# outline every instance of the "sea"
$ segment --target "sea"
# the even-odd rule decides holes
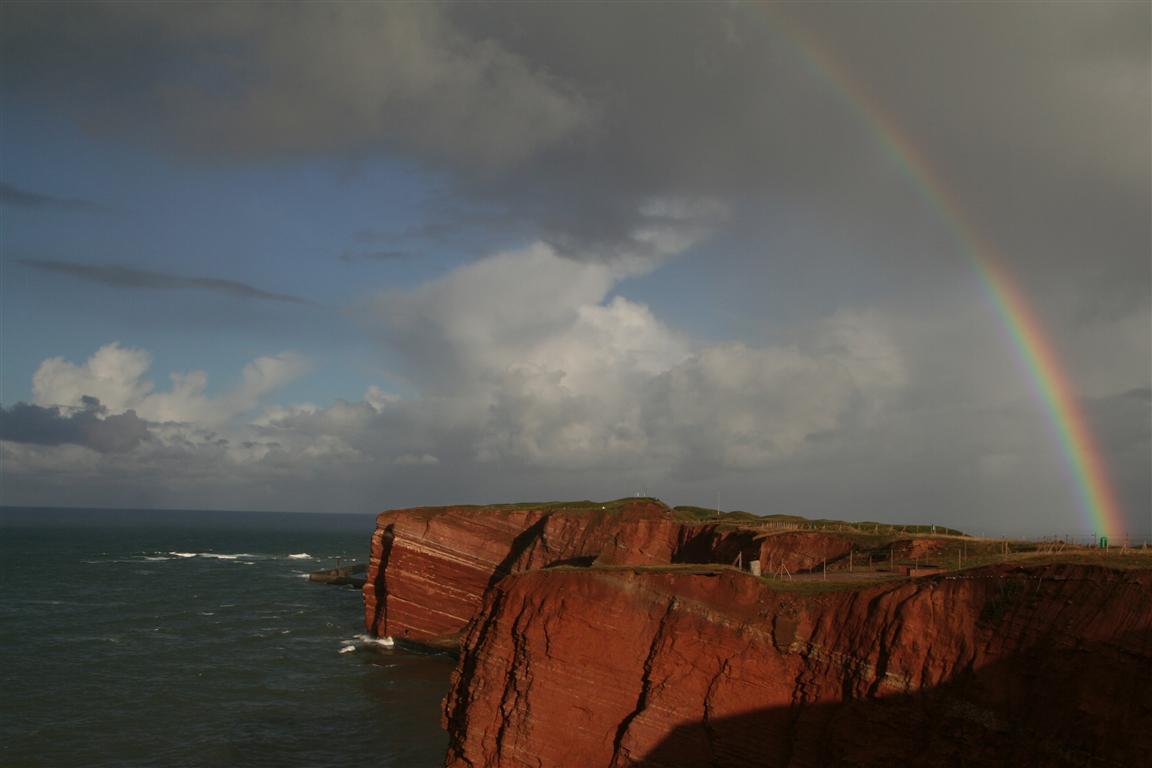
[[[448,739],[440,727],[440,708],[455,661],[449,656],[401,648],[385,649],[364,634],[360,590],[309,583],[306,573],[344,561],[367,562],[374,519],[367,515],[131,510],[30,509],[0,507],[0,766],[165,766],[362,766],[441,766]]]

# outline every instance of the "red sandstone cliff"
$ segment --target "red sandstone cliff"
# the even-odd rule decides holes
[[[1000,566],[915,581],[891,582],[857,591],[781,591],[765,581],[727,569],[703,573],[625,569],[557,569],[513,575],[493,584],[467,634],[445,711],[450,766],[1034,766],[1145,766],[1152,751],[1152,571],[1114,571],[1094,566],[1047,565],[1027,568]]]
[[[859,590],[813,592],[820,584],[799,582],[786,588],[726,568],[677,570],[677,565],[760,560],[766,573],[783,565],[791,572],[843,568],[850,552],[859,557],[940,558],[947,543],[941,539],[879,540],[825,532],[768,530],[740,523],[688,520],[654,500],[631,499],[618,502],[396,510],[379,516],[365,598],[368,630],[424,643],[464,644],[444,716],[450,736],[449,766],[533,766],[1130,765],[1145,764],[1152,739],[1152,572],[1081,566],[994,567],[913,581],[892,581]]]
[[[370,633],[430,644],[453,644],[480,607],[485,590],[508,574],[559,565],[653,565],[677,563],[731,563],[739,556],[744,563],[760,558],[767,572],[784,563],[792,574],[819,567],[823,561],[844,557],[853,546],[849,538],[821,532],[769,532],[729,524],[682,520],[663,503],[648,499],[625,499],[616,502],[419,508],[388,511],[378,516],[365,588],[365,626]]]
[[[508,574],[565,563],[589,564],[597,560],[602,563],[637,564],[670,562],[678,528],[670,509],[658,501],[640,499],[601,503],[400,509],[383,513],[378,517],[365,589],[365,621],[368,632],[426,643],[452,643],[479,609],[485,589]]]

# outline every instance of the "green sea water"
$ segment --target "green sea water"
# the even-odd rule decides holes
[[[361,594],[356,590],[309,583],[305,572],[332,565],[335,557],[365,562],[374,520],[370,516],[148,511],[39,510],[0,508],[0,766],[432,766],[441,765],[447,738],[439,726],[439,708],[454,661],[447,656],[378,647],[363,638]]]

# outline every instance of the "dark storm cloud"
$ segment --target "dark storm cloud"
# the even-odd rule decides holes
[[[217,3],[197,5],[126,3],[58,6],[9,4],[4,7],[4,81],[9,91],[33,101],[60,98],[85,123],[98,130],[129,132],[192,152],[239,157],[390,147],[478,169],[507,167],[566,137],[595,120],[587,104],[568,86],[490,41],[470,38],[449,22],[441,5],[421,3],[258,4]]]
[[[1035,271],[1033,291],[1045,292],[1092,281],[1077,310],[1083,318],[1126,312],[1145,301],[1131,286],[1148,283],[1149,9],[1146,4],[768,3],[456,3],[448,4],[121,4],[61,5],[7,4],[2,12],[5,95],[63,110],[94,131],[126,134],[187,153],[237,161],[290,153],[399,152],[446,172],[455,196],[487,206],[487,227],[547,240],[568,256],[609,259],[645,251],[635,235],[653,224],[644,207],[653,200],[712,201],[726,209],[725,229],[747,244],[802,231],[855,245],[812,248],[801,257],[785,238],[771,258],[825,260],[833,271],[867,263],[876,271],[899,271],[907,292],[923,290],[943,279],[938,265],[962,258],[948,242],[947,222],[899,171],[900,160],[884,154],[878,126],[859,102],[864,97],[911,137],[979,228],[992,237],[1014,268]],[[856,83],[851,89],[821,61],[816,49],[827,49]],[[444,206],[441,219],[420,226],[459,229],[459,206]],[[1098,270],[1085,255],[1108,253],[1109,269]]]
[[[263,290],[242,282],[214,278],[179,276],[128,267],[109,265],[93,265],[59,261],[22,259],[19,263],[36,270],[67,275],[94,282],[117,287],[152,290],[200,290],[220,293],[243,299],[263,300],[301,304],[312,304],[307,300],[300,297]]]
[[[465,179],[465,186],[530,216],[571,252],[618,240],[635,226],[643,200],[662,197],[717,198],[733,210],[730,228],[758,245],[800,230],[812,241],[833,233],[854,246],[813,248],[809,259],[825,259],[842,269],[898,270],[906,290],[921,290],[943,278],[935,263],[965,259],[962,241],[924,247],[907,236],[927,226],[952,239],[947,212],[903,175],[907,161],[886,152],[887,127],[874,120],[877,111],[909,137],[974,223],[998,244],[1013,268],[1030,271],[1037,290],[1091,279],[1095,304],[1139,306],[1131,286],[1148,284],[1150,99],[1148,6],[1139,4],[752,4],[492,4],[461,5],[456,18],[476,35],[491,36],[522,57],[573,83],[602,109],[597,129],[569,151],[543,154],[514,178]],[[853,84],[824,63],[819,48],[831,53]],[[1109,270],[1099,270],[1089,253],[1107,254]]]
[[[129,451],[150,438],[147,422],[139,418],[133,409],[117,415],[108,415],[98,399],[85,396],[83,400],[84,408],[77,410],[18,403],[10,408],[0,407],[0,439],[12,442],[51,446],[65,444],[74,444],[90,448],[101,453],[120,453]]]
[[[0,182],[0,205],[31,209],[43,209],[85,213],[99,212],[105,210],[103,206],[88,200],[48,195],[33,192],[16,187],[6,183]]]

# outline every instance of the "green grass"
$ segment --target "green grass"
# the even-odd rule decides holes
[[[870,521],[862,521],[849,524],[863,531],[885,532],[891,535],[897,534],[902,535],[928,535],[965,536],[966,534],[958,529],[954,529],[939,525],[924,524],[904,525],[881,523]]]
[[[769,530],[807,530],[842,533],[848,535],[897,536],[932,535],[934,527],[936,535],[963,535],[960,531],[942,526],[920,525],[900,525],[827,519],[809,519],[798,515],[782,514],[760,515],[743,510],[727,511],[691,505],[682,505],[670,508],[673,519],[688,523],[713,524]],[[668,506],[655,497],[627,497],[608,501],[581,500],[445,505],[441,507],[418,508],[424,514],[430,516],[447,507],[466,509],[537,510],[583,512],[603,512],[616,513],[622,511],[630,504],[645,502]]]
[[[603,509],[610,511],[618,511],[633,503],[642,502],[648,502],[664,505],[662,501],[653,497],[626,497],[613,500],[605,501],[582,500],[572,501],[523,502],[508,504],[488,505],[502,508],[545,509],[570,509],[577,510],[586,509],[592,511]]]
[[[890,557],[888,547],[906,539],[897,538],[883,542],[875,542],[876,546],[857,550],[851,560],[854,572],[886,572],[891,565],[902,566],[937,567],[944,571],[951,572],[1007,563],[1025,565],[1059,564],[1094,565],[1117,569],[1152,568],[1152,550],[1129,549],[1123,553],[1117,548],[1103,550],[1088,548],[1066,548],[1061,551],[1052,551],[1047,544],[1025,541],[1007,541],[1007,549],[1003,540],[989,540],[958,537],[939,537],[942,546],[938,552],[916,558],[904,556]],[[843,573],[849,565],[849,559],[845,557],[827,563],[829,572]],[[871,568],[867,565],[871,554]]]
[[[809,519],[798,515],[782,514],[759,515],[745,511],[724,512],[713,508],[683,505],[672,508],[677,519],[687,522],[714,523],[727,523],[750,527],[809,530],[850,534],[869,534],[879,536],[945,535],[962,536],[964,532],[940,525],[923,524],[907,525],[879,523],[870,521],[858,522],[834,519]]]
[[[795,580],[762,578],[761,580],[774,591],[804,594],[816,594],[833,592],[856,591],[900,581],[907,580],[904,576],[893,576],[889,578],[860,580],[834,580],[810,579]]]
[[[565,511],[595,513],[603,512],[616,513],[623,511],[629,503],[648,502],[664,505],[659,499],[648,497],[626,497],[620,499],[605,501],[582,500],[570,501],[524,502],[483,504],[460,504],[411,508],[418,514],[429,517],[439,514],[446,509],[487,510],[528,510]]]
[[[485,508],[490,507],[504,509],[563,509],[597,511],[620,511],[630,503],[647,502],[663,504],[660,500],[652,497],[627,497],[608,501],[581,500],[567,501],[523,502],[482,505],[457,505],[466,508]]]
[[[655,574],[661,573],[691,575],[716,576],[727,573],[740,574],[748,578],[754,578],[768,588],[777,591],[804,595],[862,590],[912,580],[898,572],[890,573],[885,570],[889,564],[886,560],[871,571],[857,567],[862,578],[854,578],[843,570],[834,570],[830,564],[827,581],[814,572],[797,575],[793,579],[768,576],[755,577],[747,572],[725,564],[677,564],[621,565],[595,564],[588,566],[558,566],[541,570],[548,572],[570,572],[611,574],[616,573]],[[997,565],[1032,567],[1053,564],[1092,565],[1119,570],[1152,569],[1152,550],[1129,551],[1123,555],[1116,551],[1087,550],[1081,551],[1051,553],[1035,551],[993,555],[988,554],[965,561],[962,570],[970,570]],[[990,613],[986,620],[994,620],[1000,605],[988,609]],[[1006,593],[1004,609],[1008,607],[1012,596]],[[958,568],[953,564],[942,572],[955,572]]]
[[[670,573],[703,575],[717,575],[721,573],[747,573],[729,565],[710,563],[670,563],[643,565],[631,564],[608,564],[594,563],[589,566],[562,565],[538,570],[550,572],[560,571],[569,572],[609,572],[660,573],[665,572]]]
[[[709,508],[694,506],[678,506],[673,508],[673,514],[676,519],[685,522],[714,523],[718,522],[733,523],[749,523],[754,524],[762,518],[747,511],[732,511],[726,512]]]
[[[907,579],[902,576],[854,580],[834,579],[824,580],[806,576],[792,580],[753,576],[747,572],[728,565],[718,564],[668,564],[634,565],[595,564],[585,567],[564,565],[539,570],[548,573],[557,572],[615,574],[613,573],[660,574],[715,576],[723,574],[738,574],[756,581],[776,591],[809,594],[858,590],[878,585]]]
[[[1007,557],[994,555],[989,558],[990,563],[1000,562],[1017,563],[1024,565],[1055,564],[1082,565],[1092,565],[1121,570],[1142,569],[1152,568],[1152,549],[1147,550],[1131,549],[1122,554],[1118,547],[1109,550],[1091,549],[1086,548],[1053,553],[1035,551],[1029,552],[1010,553]]]

